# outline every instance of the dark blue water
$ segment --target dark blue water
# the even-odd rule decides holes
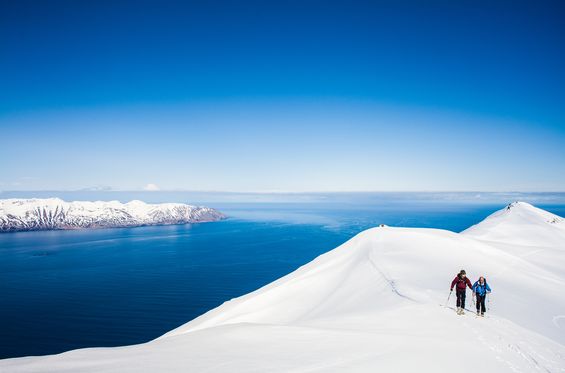
[[[0,235],[0,358],[56,353],[81,347],[126,345],[148,341],[186,322],[232,298],[245,294],[290,272],[321,254],[336,247],[360,231],[382,223],[394,226],[434,227],[460,231],[477,222],[499,208],[501,204],[421,203],[397,202],[375,206],[313,203],[303,204],[225,204],[217,206],[232,217],[222,222],[193,225],[94,230],[13,233]],[[565,205],[543,206],[560,215],[565,215]]]

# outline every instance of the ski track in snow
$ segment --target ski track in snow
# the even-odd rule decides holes
[[[549,358],[538,352],[533,348],[529,342],[521,339],[515,340],[517,333],[513,332],[511,327],[505,326],[503,322],[497,318],[493,317],[488,322],[493,322],[498,325],[491,329],[496,330],[494,340],[492,337],[486,338],[475,323],[465,322],[462,324],[475,335],[477,340],[487,348],[495,353],[497,359],[507,365],[510,370],[514,372],[527,372],[535,370],[549,372],[564,371],[563,365],[564,363],[563,359],[558,355],[553,359]],[[502,355],[507,353],[514,354],[525,361],[530,369],[523,370],[518,367],[510,360]],[[480,318],[475,316],[478,320]],[[551,354],[549,350],[546,351]]]

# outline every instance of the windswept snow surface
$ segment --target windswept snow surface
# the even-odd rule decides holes
[[[95,228],[126,227],[149,225],[182,224],[220,220],[224,218],[222,214],[214,209],[177,203],[149,204],[136,200],[124,204],[117,201],[106,202],[102,201],[91,202],[85,201],[66,202],[57,198],[50,198],[46,199],[0,199],[0,232],[64,229]]]
[[[478,372],[565,372],[565,225],[559,217],[525,203],[514,203],[461,234],[433,229],[379,227],[364,231],[339,247],[321,256],[290,274],[254,292],[230,301],[157,339],[145,344],[115,348],[94,348],[77,350],[57,355],[0,360],[0,372],[337,372]],[[463,267],[474,282],[479,275],[485,275],[492,288],[487,317],[479,319],[470,312],[461,317],[454,313],[454,295],[445,306],[450,283],[456,273]],[[469,293],[467,308],[473,308]]]

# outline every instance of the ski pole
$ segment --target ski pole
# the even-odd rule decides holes
[[[486,293],[487,303],[487,309],[490,313],[490,301],[489,292]]]
[[[446,301],[445,307],[447,307],[449,302],[450,297],[452,292],[452,290],[450,290],[449,294]]]

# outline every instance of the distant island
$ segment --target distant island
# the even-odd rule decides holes
[[[149,204],[138,200],[122,203],[118,201],[79,201],[67,202],[57,198],[49,198],[47,199],[0,199],[0,232],[32,231],[41,230],[61,230],[95,228],[106,228],[131,227],[153,225],[165,225],[210,222],[221,220],[227,217],[213,208],[176,203]]]

